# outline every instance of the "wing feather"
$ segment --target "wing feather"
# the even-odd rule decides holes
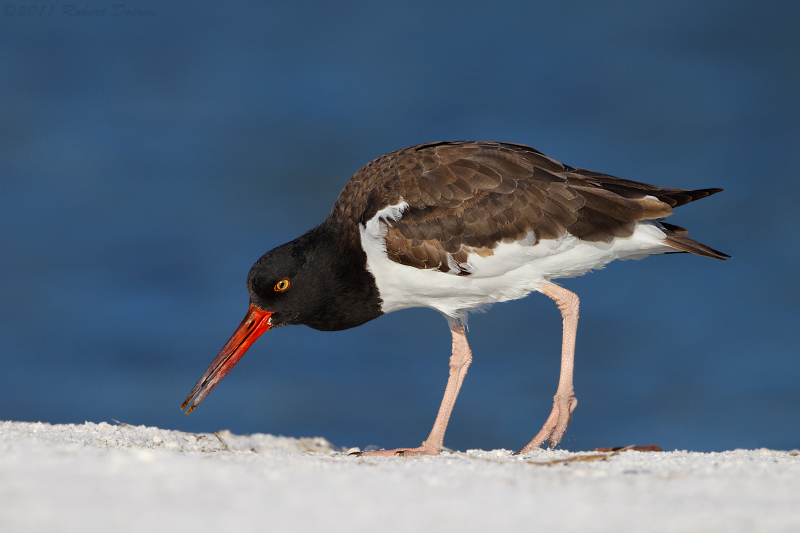
[[[631,236],[637,220],[659,220],[670,215],[672,208],[718,192],[722,189],[683,190],[663,188],[564,165],[529,147],[513,144],[463,141],[420,145],[384,155],[364,166],[345,187],[327,220],[341,227],[345,235],[355,233],[382,209],[405,202],[408,206],[399,219],[387,221],[386,252],[393,261],[418,268],[437,269],[455,274],[468,274],[467,257],[474,251],[488,256],[499,243],[525,239],[532,231],[536,240],[557,239],[568,233],[586,241],[609,243],[615,238]],[[671,232],[666,244],[680,250],[708,255],[710,249],[682,235],[678,238]]]

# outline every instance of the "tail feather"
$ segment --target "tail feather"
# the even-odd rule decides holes
[[[682,252],[691,253],[721,260],[725,260],[731,257],[731,256],[702,244],[687,237],[687,230],[681,227],[659,221],[666,234],[665,244]],[[709,188],[711,189],[688,190],[670,190],[658,191],[662,194],[655,193],[660,200],[670,202],[676,202],[672,207],[679,206],[720,192],[724,189],[718,188]]]
[[[718,259],[723,261],[731,257],[731,256],[711,248],[689,238],[684,234],[677,233],[668,227],[662,222],[663,229],[666,234],[666,239],[664,244],[680,251]]]
[[[664,244],[681,252],[686,252],[722,260],[730,259],[730,256],[691,239],[686,236],[687,232],[684,228],[663,222],[663,218],[671,214],[671,209],[712,195],[722,191],[722,188],[713,188],[690,190],[671,188],[664,188],[643,183],[635,182],[584,169],[570,168],[568,173],[563,174],[568,177],[575,176],[579,177],[580,182],[570,183],[574,188],[581,188],[587,190],[595,188],[615,194],[627,199],[633,199],[650,212],[641,218],[653,220],[667,234]],[[652,201],[657,205],[646,204],[647,197],[655,197],[659,202]]]

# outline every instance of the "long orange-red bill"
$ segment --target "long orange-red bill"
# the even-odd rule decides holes
[[[250,304],[248,313],[233,335],[220,352],[200,379],[195,385],[183,403],[181,409],[185,409],[191,403],[185,414],[191,413],[208,395],[242,357],[247,350],[260,335],[271,327],[269,320],[273,313],[262,310]]]

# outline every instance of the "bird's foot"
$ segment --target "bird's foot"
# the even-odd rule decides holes
[[[378,450],[358,452],[350,454],[355,456],[374,457],[404,457],[428,455],[432,455],[436,456],[440,455],[440,447],[439,447],[423,442],[421,446],[416,448],[402,448],[387,450]]]
[[[551,448],[555,447],[563,437],[571,421],[573,413],[577,405],[577,400],[572,394],[568,395],[561,395],[557,394],[554,398],[554,405],[550,415],[539,433],[535,436],[531,442],[514,455],[524,454],[540,446],[549,439]]]

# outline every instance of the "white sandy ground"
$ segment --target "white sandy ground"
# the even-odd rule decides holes
[[[542,450],[517,458],[507,450],[451,452],[432,458],[361,458],[348,455],[321,438],[296,439],[259,434],[242,437],[225,432],[197,435],[142,426],[100,424],[58,425],[0,421],[0,532],[79,532],[286,531],[330,532],[345,531],[391,532],[396,531],[611,531],[618,533],[633,531],[800,531],[800,453],[768,450],[739,450],[716,453],[625,451],[616,455]],[[583,455],[603,455],[602,460],[553,462]]]

